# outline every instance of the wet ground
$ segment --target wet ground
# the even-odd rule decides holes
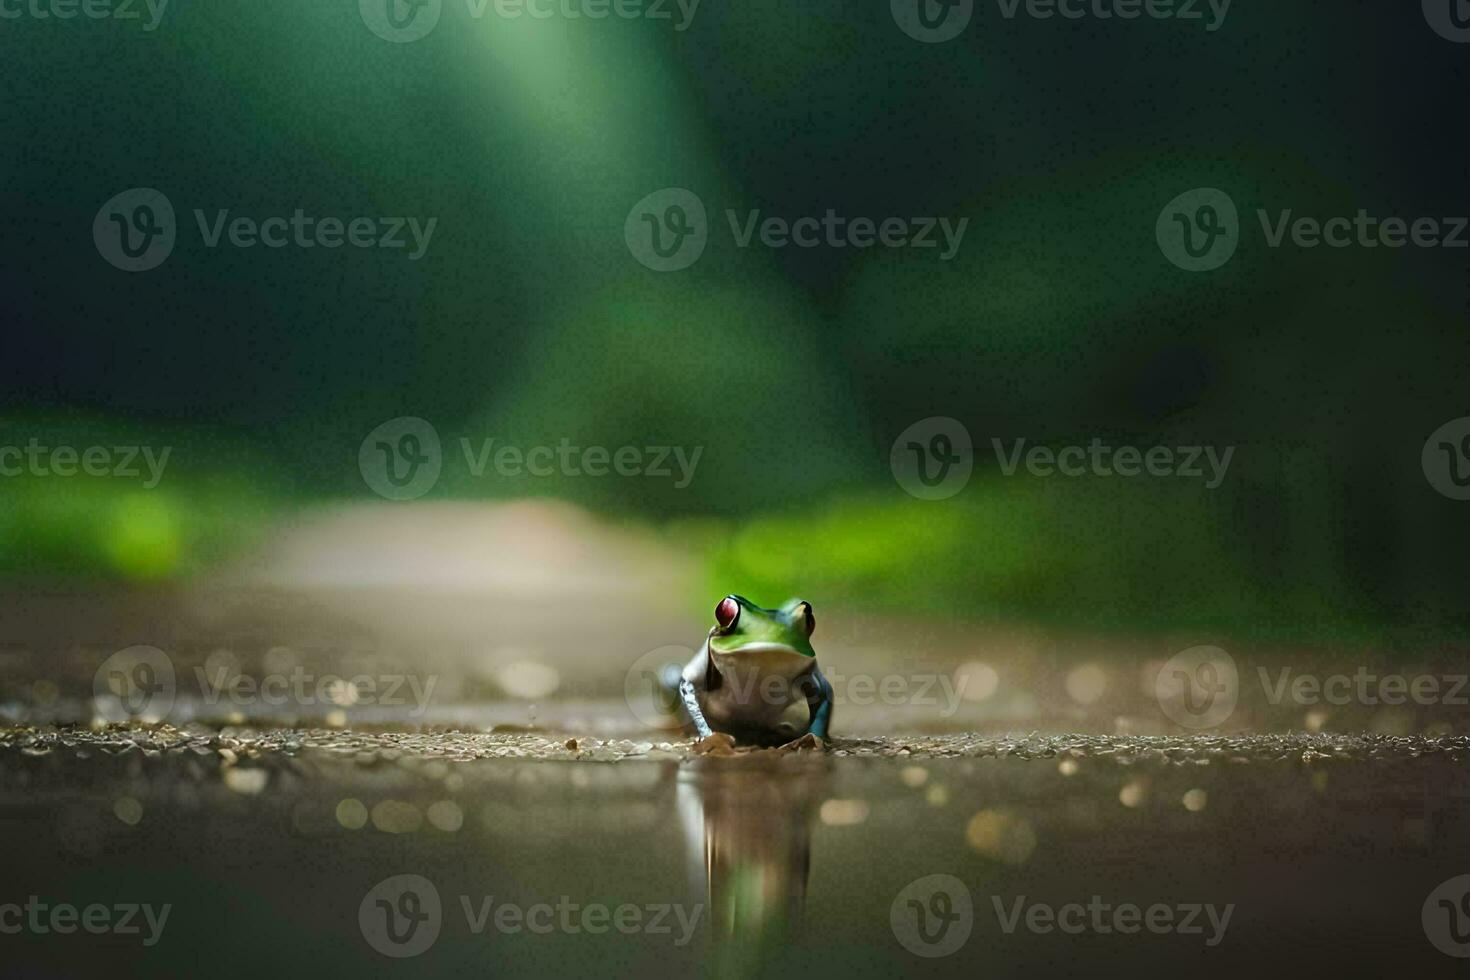
[[[1089,636],[1030,625],[939,622],[820,605],[819,657],[837,692],[836,736],[824,750],[701,755],[669,721],[651,678],[699,644],[709,607],[683,550],[660,538],[609,528],[564,508],[517,505],[501,508],[354,509],[289,526],[256,559],[186,587],[150,591],[13,583],[0,592],[0,976],[75,977],[681,976],[858,977],[1450,975],[1470,948],[1470,835],[1470,727],[1464,723],[1462,652],[1243,648],[1218,635]],[[1380,698],[1385,677],[1439,683],[1433,699]],[[1352,698],[1292,694],[1297,678],[1329,686],[1341,675]]]
[[[1470,868],[1470,738],[1299,734],[1256,736],[948,735],[835,739],[826,752],[747,751],[726,759],[697,756],[682,736],[604,739],[543,731],[455,732],[134,725],[91,728],[17,727],[0,730],[0,815],[7,832],[4,902],[137,907],[138,932],[62,933],[40,908],[37,927],[2,937],[7,975],[211,976],[558,975],[952,976],[1131,975],[1189,970],[1192,975],[1447,975],[1464,965],[1436,948],[1461,936],[1459,895],[1430,894]]]

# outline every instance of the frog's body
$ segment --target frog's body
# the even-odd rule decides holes
[[[819,739],[827,739],[833,704],[833,690],[818,667],[810,639],[816,623],[810,604],[794,599],[775,610],[762,609],[739,595],[730,595],[717,604],[714,624],[697,654],[682,671],[678,683],[679,694],[701,739],[717,731],[752,741],[769,741],[779,733],[779,717],[793,704],[804,699],[812,712],[807,732]]]

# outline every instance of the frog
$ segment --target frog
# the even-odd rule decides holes
[[[762,608],[743,596],[730,593],[715,605],[714,620],[700,649],[678,675],[677,692],[701,741],[721,732],[737,740],[764,745],[779,745],[789,734],[791,747],[823,747],[828,742],[834,703],[833,688],[820,669],[810,640],[816,625],[812,604],[802,599],[792,599],[775,609]],[[780,721],[783,712],[802,698],[811,712],[805,732],[794,732]]]

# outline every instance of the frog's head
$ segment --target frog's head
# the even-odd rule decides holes
[[[816,626],[811,604],[794,598],[775,610],[761,608],[740,595],[730,595],[721,600],[715,608],[715,622],[708,639],[710,651],[719,659],[738,657],[742,660],[777,663],[797,658],[814,659],[816,655],[809,640]]]

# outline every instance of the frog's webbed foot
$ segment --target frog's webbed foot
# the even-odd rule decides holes
[[[733,737],[725,733],[713,733],[697,740],[692,749],[694,755],[731,756],[736,754],[735,741]]]
[[[826,742],[820,737],[810,732],[808,732],[800,737],[784,744],[779,747],[778,751],[825,751],[827,747]]]

